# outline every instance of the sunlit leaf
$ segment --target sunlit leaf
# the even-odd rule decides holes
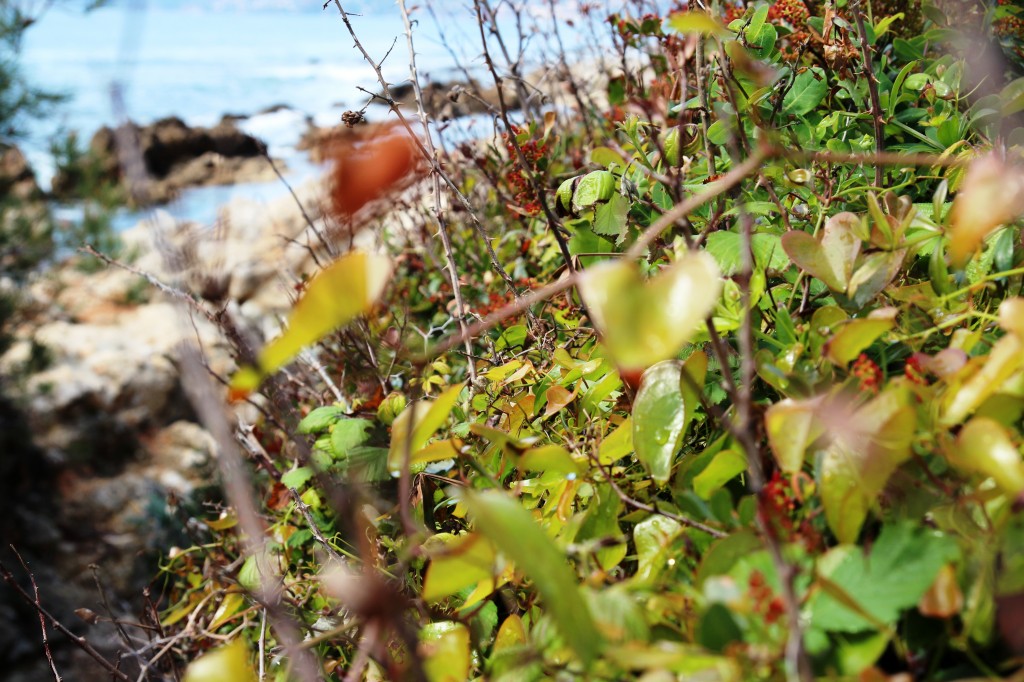
[[[782,246],[789,258],[798,266],[823,282],[833,291],[846,292],[852,274],[853,266],[861,247],[861,240],[857,233],[861,219],[852,213],[840,213],[829,218],[819,240],[805,232],[794,230],[782,235]]]
[[[496,553],[493,545],[478,534],[470,534],[462,536],[451,536],[435,544],[428,550],[431,560],[425,575],[421,596],[428,603],[435,603],[458,592],[467,587],[475,585],[483,581],[493,581],[496,565]]]
[[[575,575],[565,557],[517,500],[503,491],[495,490],[480,492],[460,488],[452,493],[468,508],[475,527],[487,537],[531,579],[564,640],[576,653],[584,663],[589,665],[599,654],[604,644],[587,605],[579,591]]]
[[[184,682],[256,682],[256,674],[250,662],[249,650],[244,641],[240,639],[236,639],[230,643],[203,655],[190,664],[185,673]]]
[[[457,384],[444,391],[434,400],[425,399],[411,403],[395,420],[392,426],[392,435],[388,457],[388,468],[393,472],[401,471],[403,459],[408,455],[411,459],[426,446],[427,442],[446,422],[457,401],[459,396],[465,385]]]
[[[944,400],[945,409],[941,411],[940,423],[947,425],[960,423],[1000,388],[1005,381],[1024,365],[1024,344],[1016,334],[1011,333],[1004,336],[993,346],[983,365],[961,385],[952,383]]]
[[[229,592],[225,596],[212,618],[212,623],[208,626],[210,631],[215,631],[232,618],[245,604],[245,596],[240,592]]]
[[[717,21],[709,13],[698,11],[689,11],[672,14],[668,21],[668,26],[675,31],[683,34],[692,33],[721,37],[729,35],[729,31]]]
[[[300,421],[297,427],[298,432],[304,434],[320,433],[327,430],[329,426],[341,417],[344,413],[340,407],[334,406],[326,406],[316,408]]]
[[[859,268],[854,272],[850,279],[847,292],[855,306],[862,307],[869,302],[889,285],[899,272],[906,254],[905,250],[874,253],[866,258]]]
[[[579,474],[585,472],[585,465],[576,461],[565,447],[557,445],[545,445],[525,451],[518,463],[519,468],[525,471],[551,472],[569,475]]]
[[[429,682],[464,682],[468,679],[471,668],[470,633],[467,627],[460,623],[449,621],[430,622],[421,629],[419,650],[424,660],[423,667]]]
[[[661,515],[653,515],[635,526],[633,533],[637,554],[638,567],[635,579],[641,583],[648,583],[658,576],[666,567],[675,555],[673,548],[674,541],[682,532],[682,527],[679,522]]]
[[[286,330],[260,352],[257,368],[242,368],[233,379],[232,386],[237,392],[245,393],[256,389],[263,378],[287,364],[304,348],[316,342],[332,331],[345,325],[370,308],[380,296],[390,278],[391,262],[388,257],[353,251],[343,256],[323,270],[307,285],[305,293],[290,313]]]
[[[951,209],[949,230],[950,242],[949,255],[954,266],[962,268],[978,249],[985,237],[1001,225],[1010,222],[1024,212],[1024,168],[1010,164],[993,153],[973,160],[969,168]]]
[[[704,470],[694,478],[693,483],[694,492],[703,499],[708,500],[713,493],[738,475],[747,469],[747,459],[743,452],[734,448],[727,448],[717,453]]]
[[[527,634],[522,620],[517,614],[512,614],[503,622],[496,635],[494,647],[496,651],[521,646],[527,642]]]
[[[917,420],[915,411],[908,403],[907,393],[900,389],[889,389],[851,415],[838,408],[830,417],[824,417],[823,422],[833,439],[821,457],[819,474],[822,503],[829,526],[841,542],[855,542],[870,509],[897,467],[909,458]]]
[[[845,367],[880,337],[895,326],[895,318],[898,311],[894,308],[883,308],[872,312],[868,318],[850,320],[840,325],[835,335],[830,338],[825,346],[826,356],[835,364]]]
[[[686,424],[686,408],[680,381],[683,363],[675,360],[666,360],[651,367],[644,374],[634,402],[632,419],[633,429],[633,442],[638,460],[646,467],[652,478],[658,485],[665,485],[670,477],[675,455],[681,446]]]
[[[601,441],[598,453],[598,460],[603,465],[609,465],[634,451],[633,440],[633,429],[632,418],[628,418],[617,427]]]
[[[690,252],[668,266],[648,282],[644,282],[635,263],[620,261],[603,263],[588,269],[581,279],[579,290],[610,354],[620,367],[633,370],[641,370],[659,361],[674,357],[696,331],[698,324],[715,308],[722,288],[722,279],[717,265],[712,257],[703,252]]]
[[[802,469],[807,448],[823,433],[823,427],[816,417],[816,411],[820,405],[820,399],[796,400],[788,398],[770,405],[765,414],[765,425],[771,449],[781,470],[791,474],[798,472]]]
[[[948,458],[951,464],[961,471],[991,477],[1002,490],[1011,495],[1016,495],[1024,491],[1024,461],[1019,450],[1014,444],[1006,430],[999,422],[983,417],[975,417],[964,426],[957,439],[955,447],[948,452]]]

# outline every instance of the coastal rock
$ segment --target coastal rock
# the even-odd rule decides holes
[[[5,196],[21,200],[32,200],[40,197],[41,193],[35,175],[26,158],[17,146],[11,146],[0,151],[0,196]]]
[[[61,169],[53,179],[52,192],[57,198],[76,198],[86,177],[97,177],[103,182],[127,184],[129,180],[122,171],[118,148],[119,140],[135,145],[149,182],[144,184],[141,191],[133,185],[132,195],[138,203],[167,203],[183,189],[197,186],[231,184],[267,180],[275,176],[272,166],[264,155],[264,147],[258,139],[240,130],[232,119],[226,118],[212,128],[190,127],[179,118],[169,117],[141,127],[133,123],[117,130],[103,127],[91,139],[87,154],[71,167]]]

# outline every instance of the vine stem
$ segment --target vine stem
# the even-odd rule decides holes
[[[861,45],[862,59],[870,97],[872,119],[875,135],[875,148],[877,156],[884,152],[884,121],[878,89],[878,80],[873,70],[871,56],[872,49],[868,44],[862,3],[857,3],[853,10]],[[883,188],[883,173],[881,164],[875,164],[875,176],[874,183],[876,187]]]

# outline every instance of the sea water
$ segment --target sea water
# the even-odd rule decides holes
[[[181,6],[172,2],[125,0],[88,13],[57,3],[25,34],[21,60],[27,80],[43,89],[66,94],[69,99],[44,119],[32,122],[24,148],[43,186],[47,187],[54,168],[47,149],[53,136],[76,130],[83,144],[103,125],[113,125],[125,118],[144,124],[169,116],[178,116],[190,125],[214,125],[226,114],[246,116],[238,126],[266,141],[272,155],[286,162],[289,180],[298,184],[322,171],[294,148],[309,119],[319,125],[335,125],[346,109],[361,109],[379,88],[375,75],[357,49],[333,2],[324,9],[322,0],[296,0],[292,10],[226,11]],[[452,54],[471,71],[486,79],[478,30],[469,3],[434,2],[438,22],[422,7],[414,10],[414,38],[421,81],[459,79]],[[409,57],[401,14],[394,2],[361,2],[351,20],[364,49],[382,65],[384,77],[393,84],[409,79]],[[280,182],[256,185],[202,188],[188,191],[170,207],[176,218],[209,222],[216,218],[217,207],[235,195],[270,200],[287,192]],[[528,10],[527,32],[546,19],[547,0],[539,0]],[[119,214],[118,226],[134,224],[137,214]],[[513,17],[504,15],[503,32],[514,36]],[[551,39],[543,27],[531,39],[535,44]],[[123,97],[123,107],[115,106],[111,89],[116,86]],[[371,107],[371,118],[383,119],[388,112]],[[558,2],[560,11],[570,11],[575,2]],[[576,41],[571,29],[563,29],[570,44]]]
[[[44,90],[66,94],[69,98],[44,119],[31,122],[24,148],[43,185],[47,186],[54,169],[48,146],[53,136],[76,130],[84,145],[98,128],[126,118],[145,124],[167,116],[178,116],[190,125],[214,125],[226,114],[246,116],[238,125],[266,142],[273,156],[284,159],[291,182],[302,182],[320,170],[293,148],[310,120],[319,125],[336,125],[345,109],[361,109],[370,97],[358,88],[378,92],[376,77],[356,48],[333,3],[325,11],[221,11],[158,8],[154,1],[146,8],[124,4],[87,13],[56,6],[26,32],[21,59],[27,80]],[[408,54],[401,15],[391,3],[379,3],[382,7],[351,18],[360,40],[374,60],[383,60],[383,73],[390,82],[399,83],[409,78]],[[270,200],[287,191],[279,182],[259,185],[202,188],[190,191],[170,208],[178,218],[208,221],[216,217],[216,208],[235,195]],[[414,32],[418,65],[423,76],[443,80],[454,76],[448,51],[440,42],[434,22],[424,16]],[[455,21],[444,28],[456,48],[465,53],[473,36],[464,34]],[[123,109],[115,106],[111,90],[116,84],[123,96]],[[138,217],[129,213],[116,219],[121,226],[133,223]]]

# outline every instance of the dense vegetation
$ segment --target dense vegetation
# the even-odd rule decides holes
[[[335,679],[955,679],[1019,675],[1024,591],[1024,464],[1020,452],[1024,409],[1024,247],[1016,220],[1024,211],[1024,166],[1019,152],[1022,85],[1013,72],[1023,18],[1012,4],[776,0],[657,15],[640,11],[604,17],[590,4],[575,21],[605,27],[618,52],[600,66],[616,74],[596,93],[561,63],[572,112],[519,92],[519,111],[494,110],[499,136],[435,149],[408,117],[338,159],[334,197],[336,234],[377,228],[388,253],[338,253],[325,237],[321,270],[308,273],[286,331],[255,353],[221,316],[240,357],[229,398],[256,403],[264,417],[236,443],[210,396],[193,389],[222,451],[226,503],[164,560],[166,652],[150,652],[153,673],[190,664],[187,680],[315,679],[320,668]],[[490,3],[476,2],[489,72],[516,82],[522,65],[497,42]]]

